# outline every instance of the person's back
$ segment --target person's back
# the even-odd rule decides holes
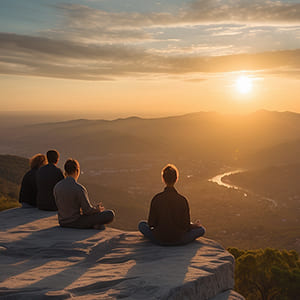
[[[100,204],[99,206],[95,207],[91,205],[86,188],[77,182],[80,172],[80,166],[77,160],[72,159],[68,159],[64,166],[66,177],[55,185],[53,193],[54,195],[58,210],[58,218],[59,224],[63,227],[79,228],[83,229],[91,228],[102,229],[103,225],[112,222],[114,218],[114,212],[110,210],[104,210],[104,207]]]
[[[19,201],[22,205],[24,207],[35,207],[36,205],[37,199],[37,194],[36,175],[39,168],[47,163],[47,160],[45,155],[41,154],[35,154],[30,160],[30,168],[31,168],[24,176],[22,180],[19,196]]]
[[[58,182],[64,178],[62,171],[56,166],[59,156],[58,152],[54,150],[47,151],[48,164],[40,168],[37,173],[37,207],[42,210],[48,210],[53,211],[57,210],[57,208],[54,197],[53,192],[53,188]]]
[[[84,198],[88,199],[87,194],[85,187],[80,184],[72,177],[69,176],[57,183],[54,188],[54,195],[56,200],[56,204],[58,208],[58,218],[60,225],[64,226],[77,220],[80,216],[80,209],[83,203],[83,213],[89,215],[100,211],[88,204],[87,202],[85,206],[83,201],[80,200]]]
[[[190,228],[190,221],[189,206],[186,198],[179,194],[174,187],[166,187],[164,191],[154,196],[151,205],[148,221],[149,226],[154,228],[153,231],[154,237],[158,240],[163,243],[175,243],[180,240],[181,240],[185,232],[187,232]]]
[[[162,171],[162,177],[163,181],[166,185],[164,191],[154,196],[152,200],[149,213],[148,222],[144,221],[140,222],[138,227],[141,233],[155,243],[162,245],[176,245],[185,244],[191,242],[205,233],[205,229],[201,225],[199,220],[194,224],[190,222],[189,204],[185,197],[179,194],[174,187],[174,185],[177,181],[178,177],[178,169],[173,165],[167,165]]]
[[[30,169],[24,176],[22,180],[19,196],[19,201],[23,206],[23,203],[26,203],[32,206],[36,206],[37,191],[36,180],[36,174],[38,170],[36,169]]]

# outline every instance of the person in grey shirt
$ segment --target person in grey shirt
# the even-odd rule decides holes
[[[77,160],[72,159],[68,159],[64,166],[66,178],[56,184],[53,191],[58,211],[58,219],[59,223],[62,227],[83,228],[81,229],[88,228],[102,229],[104,224],[112,222],[114,218],[114,212],[111,210],[105,210],[101,203],[96,207],[91,205],[86,188],[77,182],[80,172],[80,166]]]

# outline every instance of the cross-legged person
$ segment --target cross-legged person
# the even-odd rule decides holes
[[[67,227],[87,229],[87,228],[104,229],[104,224],[107,224],[113,221],[114,217],[114,212],[111,210],[105,210],[101,203],[97,208],[91,205],[86,188],[77,182],[80,172],[80,166],[77,160],[72,159],[68,159],[64,166],[66,178],[56,184],[54,188],[54,195],[58,211],[58,218],[59,224],[63,227]]]
[[[168,164],[162,171],[162,179],[166,186],[163,192],[159,193],[152,199],[149,213],[148,222],[144,221],[141,221],[138,226],[140,231],[143,235],[154,243],[162,245],[182,245],[193,241],[199,237],[203,236],[205,232],[205,228],[200,223],[200,221],[196,221],[195,223],[191,223],[190,218],[190,211],[188,202],[186,198],[178,193],[173,185],[177,182],[178,176],[178,169],[173,165]]]

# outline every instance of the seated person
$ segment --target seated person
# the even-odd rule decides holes
[[[142,221],[139,224],[139,229],[142,234],[153,242],[162,245],[177,245],[186,244],[193,241],[197,238],[204,235],[205,231],[204,227],[202,227],[199,220],[193,224],[190,221],[190,211],[188,202],[185,197],[179,194],[174,187],[174,185],[177,181],[178,177],[178,169],[173,165],[168,164],[162,171],[162,177],[163,181],[166,185],[164,191],[154,196],[151,203],[148,222]]]
[[[22,180],[21,187],[19,195],[19,202],[21,203],[23,208],[27,208],[36,207],[37,202],[36,197],[37,199],[37,194],[36,175],[39,168],[47,164],[47,159],[45,155],[41,154],[36,154],[31,158],[29,163],[30,165],[30,169],[24,176]]]
[[[83,228],[82,229],[88,228],[103,229],[105,224],[112,222],[114,218],[114,212],[111,210],[104,210],[104,208],[101,204],[97,207],[92,206],[89,200],[86,188],[77,182],[80,172],[80,166],[77,160],[72,159],[68,159],[64,166],[66,178],[56,184],[54,188],[54,195],[57,207],[58,207],[58,216],[59,224],[63,227]]]
[[[37,207],[42,210],[55,211],[57,210],[53,193],[53,189],[56,183],[63,179],[64,177],[61,169],[56,166],[58,162],[59,158],[59,153],[55,150],[49,150],[47,153],[48,164],[40,168],[37,173]]]

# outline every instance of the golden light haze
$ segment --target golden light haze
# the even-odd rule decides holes
[[[51,111],[97,113],[101,116],[124,116],[137,115],[147,117],[178,114],[200,111],[217,111],[227,113],[235,112],[241,113],[264,109],[283,111],[287,110],[300,112],[300,102],[299,81],[295,79],[279,77],[265,76],[242,72],[233,72],[220,75],[204,80],[189,77],[174,79],[162,78],[132,79],[119,79],[115,81],[91,81],[55,79],[35,77],[28,77],[2,76],[0,111]],[[236,87],[236,80],[241,76],[250,76],[252,83],[252,90],[247,93],[240,93]]]

